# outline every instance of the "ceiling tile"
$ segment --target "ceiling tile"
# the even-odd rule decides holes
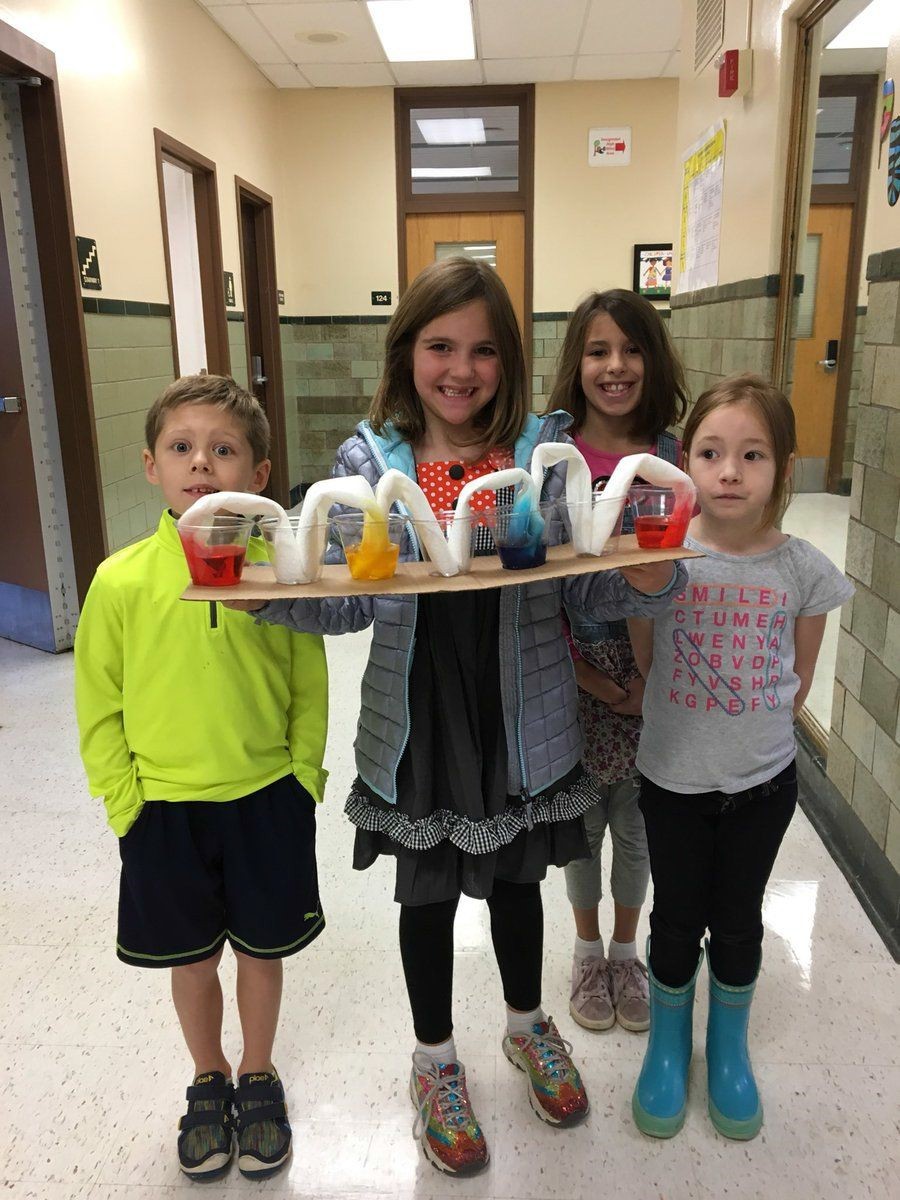
[[[651,78],[659,77],[671,56],[667,53],[644,54],[580,55],[576,61],[574,78],[580,80],[624,79]]]
[[[235,6],[243,4],[245,0],[196,0],[200,5],[206,9],[217,7]]]
[[[347,87],[394,86],[394,80],[389,67],[383,63],[369,63],[365,64],[353,63],[346,64],[301,63],[300,68],[313,86],[320,87]]]
[[[563,57],[491,59],[484,62],[485,81],[489,84],[499,84],[535,82],[563,82],[572,79],[574,59],[572,55]]]
[[[370,63],[384,61],[383,51],[364,6],[352,0],[340,0],[311,4],[296,3],[255,3],[252,10],[291,61],[311,63]],[[330,43],[311,43],[302,35],[322,32],[340,34],[340,40]]]
[[[212,18],[253,61],[272,63],[287,61],[288,57],[268,34],[248,8],[227,5],[212,7],[207,10]]]
[[[307,88],[312,85],[303,77],[297,67],[289,63],[280,63],[278,64],[259,64],[259,69],[269,78],[272,83],[281,88],[293,88],[298,87]]]
[[[569,0],[549,6],[546,0],[478,0],[476,20],[480,36],[479,51],[484,59],[531,58],[574,54],[577,50],[585,9],[585,0]]]
[[[483,83],[481,63],[477,61],[457,61],[453,62],[393,63],[391,67],[400,86],[465,86]]]
[[[670,51],[676,47],[681,33],[681,0],[592,0],[580,50],[581,55],[595,55],[634,54],[658,51]]]

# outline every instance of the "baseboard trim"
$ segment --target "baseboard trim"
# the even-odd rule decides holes
[[[845,878],[895,962],[900,963],[900,878],[885,855],[825,772],[825,760],[801,724],[797,724],[797,762],[801,807]]]

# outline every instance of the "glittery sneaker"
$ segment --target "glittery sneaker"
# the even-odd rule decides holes
[[[180,1170],[193,1179],[206,1181],[219,1178],[228,1168],[233,1152],[232,1106],[234,1087],[220,1071],[199,1074],[187,1090],[188,1110],[179,1120],[178,1153]]]
[[[580,1076],[571,1059],[571,1044],[561,1037],[552,1019],[548,1017],[546,1021],[534,1024],[530,1033],[522,1035],[507,1035],[503,1041],[503,1050],[510,1063],[527,1073],[529,1085],[529,1100],[534,1111],[544,1121],[559,1128],[580,1123],[589,1113],[589,1101]]]
[[[571,1017],[582,1027],[592,1030],[607,1030],[615,1024],[616,1014],[610,991],[607,959],[593,956],[582,958],[575,956],[573,960],[571,994],[569,1009]]]
[[[467,1176],[477,1173],[489,1163],[489,1154],[482,1131],[474,1115],[468,1095],[464,1066],[458,1062],[438,1064],[427,1054],[417,1050],[413,1055],[413,1065],[410,1083],[411,1098],[418,1111],[413,1127],[413,1136],[420,1140],[426,1157],[438,1170],[451,1175]]]
[[[288,1121],[283,1087],[277,1073],[273,1072],[246,1073],[240,1076],[235,1094],[235,1112],[238,1146],[238,1167],[243,1177],[258,1180],[268,1178],[283,1168],[291,1154],[292,1131]]]
[[[616,1019],[623,1028],[633,1031],[645,1031],[649,1028],[650,1020],[648,974],[646,966],[636,957],[623,960],[609,960],[609,979]]]

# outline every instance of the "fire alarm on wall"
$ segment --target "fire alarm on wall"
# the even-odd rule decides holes
[[[751,51],[747,49],[741,50],[734,49],[725,51],[714,61],[719,72],[718,85],[718,97],[727,98],[735,95],[744,96],[749,92],[751,79]]]

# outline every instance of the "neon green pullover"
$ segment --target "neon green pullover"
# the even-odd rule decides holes
[[[181,601],[179,597],[190,577],[172,515],[166,512],[154,535],[111,556],[100,565],[86,597],[75,640],[76,702],[81,751],[92,795],[103,796],[110,826],[121,838],[135,821],[145,801],[228,801],[246,796],[291,772],[318,802],[322,800],[326,773],[322,766],[327,728],[327,668],[322,637],[262,623],[215,603]],[[252,539],[247,560],[266,558],[262,542]]]

